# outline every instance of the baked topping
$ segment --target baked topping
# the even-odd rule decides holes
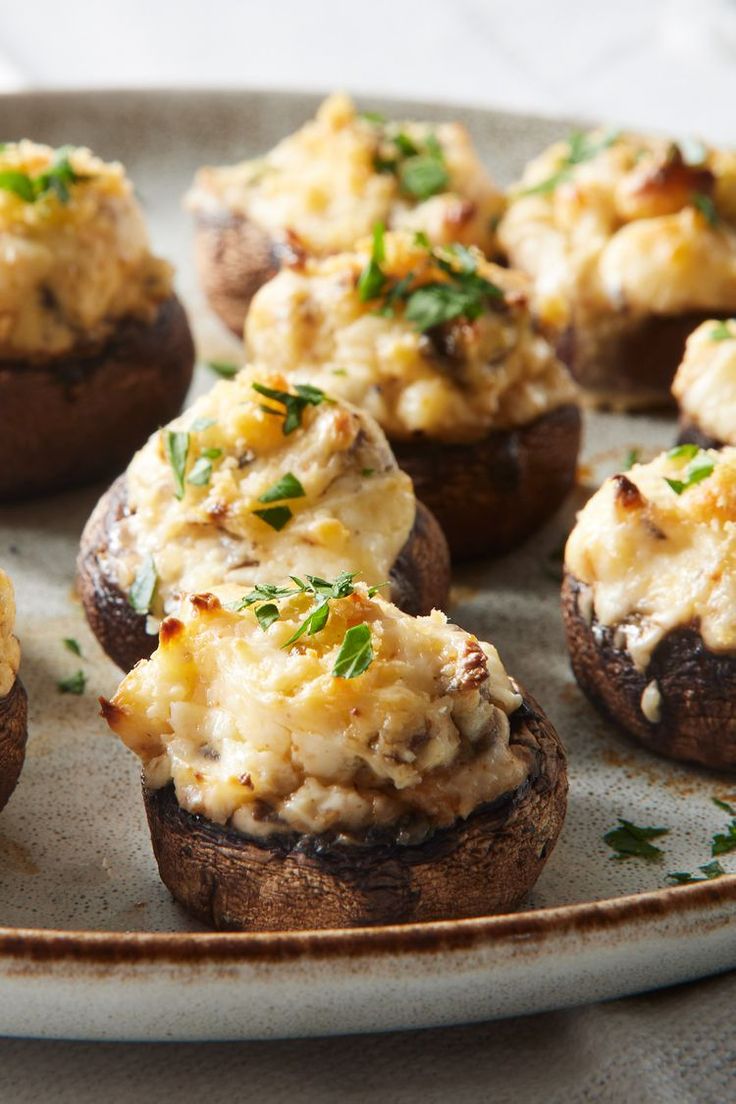
[[[528,165],[499,229],[499,237],[513,264],[534,276],[536,307],[545,322],[558,327],[615,312],[637,315],[728,310],[736,306],[736,154],[704,148],[688,151],[662,139],[597,131],[555,144]]]
[[[411,481],[399,468],[380,429],[368,415],[334,399],[309,383],[289,386],[282,377],[253,370],[217,384],[174,421],[155,434],[132,460],[127,473],[128,512],[110,531],[105,569],[127,594],[134,609],[160,616],[174,607],[181,596],[231,581],[248,587],[267,574],[277,578],[314,573],[336,575],[350,567],[367,579],[385,581],[413,526],[416,507]]]
[[[382,233],[378,226],[372,238],[359,242],[354,251],[285,268],[256,294],[245,325],[248,356],[291,377],[305,378],[371,412],[391,438],[402,439],[421,434],[451,443],[484,437],[490,430],[523,424],[576,397],[569,375],[544,339],[535,332],[526,303],[527,278],[486,261],[479,251],[460,246],[431,247],[423,234]]]
[[[736,444],[736,321],[714,321],[704,322],[692,333],[687,342],[684,357],[673,382],[672,389],[684,418],[693,422],[708,435],[722,442]]]
[[[15,605],[13,587],[9,577],[0,568],[0,698],[6,696],[13,687],[20,663],[20,647],[17,639],[13,634],[15,619]]]
[[[263,158],[229,167],[201,169],[188,196],[188,207],[201,213],[221,211],[223,207],[251,218],[275,240],[300,247],[319,256],[348,249],[379,220],[390,226],[424,231],[437,243],[456,241],[476,244],[490,252],[495,242],[494,228],[503,207],[503,200],[474,151],[467,131],[461,124],[391,123],[377,116],[357,114],[354,104],[344,95],[332,95],[321,106],[315,118],[281,142]]]
[[[449,624],[442,613],[412,619],[349,576],[343,576],[342,597],[324,597],[319,584],[340,592],[339,580],[318,580],[315,591],[287,582],[270,590],[290,591],[276,598],[262,582],[262,598],[253,598],[232,587],[184,601],[176,616],[164,621],[158,650],[125,677],[112,702],[102,706],[111,727],[144,762],[146,783],[156,789],[173,780],[180,806],[258,837],[286,831],[314,834],[331,831],[349,836],[389,825],[403,842],[422,840],[433,828],[449,825],[481,805],[515,789],[528,775],[529,763],[525,749],[509,746],[509,717],[521,703],[493,647]],[[300,631],[314,609],[328,609],[315,630]],[[279,615],[266,623],[256,612],[266,604],[275,604]]]
[[[121,164],[103,162],[85,148],[57,150],[25,140],[0,147],[0,358],[40,358],[62,354],[81,346],[94,345],[106,339],[123,318],[153,320],[158,304],[171,294],[171,266],[151,255],[142,213]]]
[[[715,652],[736,649],[736,448],[726,448],[720,452],[700,450],[694,445],[680,445],[647,464],[634,464],[625,477],[615,476],[605,482],[583,509],[565,547],[566,571],[586,585],[582,595],[583,613],[588,606],[599,623],[614,630],[614,645],[628,649],[638,669],[645,670],[655,646],[674,628],[696,624],[706,645]],[[637,498],[619,493],[622,477],[636,489]]]

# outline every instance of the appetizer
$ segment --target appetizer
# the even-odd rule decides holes
[[[528,165],[519,185],[511,191],[508,210],[499,229],[499,239],[513,265],[529,273],[535,281],[535,307],[541,320],[556,337],[558,352],[597,403],[619,408],[671,404],[670,386],[689,333],[702,321],[734,312],[736,305],[736,155],[694,143],[682,146],[663,139],[597,130],[556,143]]]
[[[27,699],[25,689],[17,676],[20,660],[20,650],[18,640],[13,634],[15,619],[15,607],[12,583],[4,571],[0,568],[0,810],[4,807],[16,785],[24,762],[27,733]]]
[[[456,245],[432,246],[425,234],[385,233],[378,223],[372,238],[363,240],[350,252],[285,267],[254,299],[246,324],[246,353],[260,363],[339,394],[372,414],[386,432],[400,466],[411,475],[417,495],[440,520],[455,559],[502,552],[519,543],[556,510],[574,482],[580,435],[580,416],[574,383],[546,341],[536,332],[527,307],[527,278],[488,262],[477,249]]]
[[[490,254],[495,248],[495,228],[505,202],[475,152],[466,129],[458,123],[391,122],[376,114],[360,114],[345,95],[332,95],[322,104],[314,118],[263,157],[226,167],[200,169],[185,202],[195,216],[197,262],[202,286],[213,309],[239,337],[252,295],[287,261],[309,255],[324,256],[351,248],[379,220],[390,226],[423,230],[436,243],[455,241],[478,245]]]
[[[608,479],[586,504],[566,545],[563,591],[564,620],[573,671],[581,687],[600,710],[650,748],[662,754],[716,768],[736,768],[736,448],[704,451],[694,444],[683,444],[649,462]]]
[[[156,426],[179,411],[193,372],[194,351],[186,316],[172,289],[171,266],[151,254],[142,213],[121,164],[104,162],[84,148],[53,149],[27,141],[0,146],[0,501],[86,483],[122,466]]]
[[[449,555],[444,537],[432,514],[416,502],[409,476],[399,470],[381,429],[369,415],[333,399],[311,384],[289,386],[278,374],[243,372],[233,380],[220,382],[176,420],[153,435],[98,504],[83,533],[78,566],[80,592],[90,624],[106,652],[125,670],[154,650],[159,619],[174,610],[184,595],[229,582],[247,587],[267,573],[278,578],[308,573],[336,575],[350,567],[364,578],[390,582],[390,597],[411,613],[425,613],[446,603],[449,586]]]
[[[680,419],[679,441],[693,443],[705,448],[719,448],[726,444],[736,445],[736,320],[711,320],[697,328],[687,341],[684,358],[676,373],[672,388],[679,409]]]
[[[567,783],[564,751],[549,721],[508,677],[494,647],[453,626],[438,611],[417,619],[398,610],[350,572],[332,580],[294,577],[284,585],[260,582],[251,593],[195,594],[162,623],[158,650],[125,677],[111,702],[101,699],[103,717],[143,763],[143,790],[155,854],[162,879],[176,899],[197,918],[217,928],[259,930],[340,927],[473,916],[513,909],[535,882],[556,841],[565,814]]]

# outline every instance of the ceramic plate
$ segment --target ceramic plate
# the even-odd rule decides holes
[[[577,507],[602,475],[621,466],[628,448],[655,450],[673,441],[672,420],[589,415],[580,490],[561,515],[514,556],[465,569],[455,577],[453,616],[462,626],[497,644],[507,666],[544,705],[569,748],[571,789],[569,813],[562,837],[524,912],[475,920],[320,933],[237,935],[207,933],[183,916],[158,879],[146,831],[135,762],[97,717],[96,697],[112,693],[119,676],[88,633],[73,587],[78,534],[102,487],[0,511],[0,561],[15,579],[24,656],[22,674],[30,696],[30,740],[22,780],[0,820],[0,1034],[107,1039],[230,1039],[380,1030],[455,1023],[561,1007],[675,983],[736,966],[736,876],[682,888],[665,888],[668,871],[695,870],[710,859],[710,838],[725,820],[710,798],[736,795],[729,778],[674,766],[646,754],[597,717],[572,682],[563,646],[558,606],[559,549]],[[180,289],[191,310],[204,356],[231,357],[234,346],[202,308],[193,277],[189,218],[181,211],[181,197],[197,165],[258,154],[297,126],[316,107],[314,97],[250,92],[107,92],[0,96],[0,135],[82,144],[127,164],[147,208],[156,248],[178,264]],[[567,132],[567,123],[483,111],[371,102],[389,114],[464,118],[495,175],[506,183],[542,145]],[[615,861],[602,836],[621,818],[670,828],[661,862]],[[60,696],[55,684],[81,665],[89,678],[84,697]],[[82,644],[81,664],[61,644],[70,635]],[[194,385],[199,391],[213,382],[203,366]],[[736,854],[723,864],[736,872]]]

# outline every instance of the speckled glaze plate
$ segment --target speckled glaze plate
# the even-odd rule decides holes
[[[149,845],[135,763],[97,717],[96,697],[113,691],[119,677],[87,630],[73,587],[78,534],[102,487],[0,511],[0,560],[16,581],[24,678],[30,697],[30,735],[26,766],[17,790],[0,819],[0,1034],[97,1039],[231,1039],[368,1031],[466,1022],[593,1001],[692,979],[736,966],[736,875],[692,886],[666,888],[667,872],[696,869],[710,859],[709,840],[725,819],[710,799],[736,797],[736,779],[671,765],[642,751],[596,716],[575,687],[566,661],[558,609],[559,548],[586,493],[634,447],[653,451],[672,442],[675,427],[669,419],[588,415],[581,487],[562,513],[516,555],[457,572],[452,613],[458,623],[497,644],[507,667],[542,702],[570,750],[570,811],[559,843],[524,912],[475,920],[346,931],[243,935],[210,934],[188,920],[160,884]],[[43,93],[0,97],[0,135],[89,145],[106,158],[121,157],[139,186],[158,250],[179,264],[179,288],[191,309],[202,355],[230,359],[237,347],[206,314],[194,284],[189,221],[179,203],[197,165],[258,154],[310,115],[314,97],[254,92],[168,92]],[[367,105],[389,113],[465,119],[496,177],[508,182],[535,150],[567,131],[567,123],[481,111],[379,102]],[[669,828],[662,862],[614,861],[602,837],[621,818]],[[82,666],[89,679],[84,697],[60,696],[56,683]],[[77,637],[84,651],[81,662],[62,647],[63,637]],[[194,387],[201,391],[213,381],[201,367]],[[725,868],[736,873],[736,855],[724,858]]]

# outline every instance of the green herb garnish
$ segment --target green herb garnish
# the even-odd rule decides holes
[[[366,111],[358,113],[358,118],[375,125],[383,125],[386,121],[385,116],[378,112]]]
[[[413,199],[424,200],[447,189],[450,179],[445,163],[443,150],[436,136],[431,132],[423,139],[414,139],[401,130],[396,130],[394,124],[385,124],[381,139],[381,147],[374,156],[373,165],[377,172],[394,174],[398,180],[401,191]]]
[[[559,168],[552,175],[537,183],[520,189],[514,193],[512,199],[531,195],[546,195],[555,191],[558,185],[570,178],[575,166],[592,159],[615,143],[620,135],[617,131],[609,131],[598,140],[593,140],[592,136],[583,132],[575,131],[570,136],[568,140],[568,152],[563,158]]]
[[[290,472],[289,471],[261,495],[259,496],[258,501],[262,503],[269,503],[288,499],[292,499],[305,496],[305,490],[299,479]]]
[[[191,470],[187,479],[187,483],[197,486],[201,486],[208,485],[211,479],[212,471],[212,460],[222,455],[222,450],[214,448],[204,450],[196,461]]]
[[[718,861],[714,861],[698,868],[702,873],[703,877],[699,877],[689,872],[675,872],[667,875],[667,880],[676,885],[684,885],[704,882],[718,878],[725,875],[726,871]]]
[[[722,320],[715,323],[711,329],[708,336],[711,341],[718,342],[732,339],[734,335],[728,325],[726,321]]]
[[[334,677],[351,679],[364,673],[370,665],[374,657],[371,641],[371,632],[368,624],[362,623],[347,629],[332,671]]]
[[[265,632],[273,623],[279,619],[279,610],[275,603],[269,603],[259,607],[254,611],[260,627]]]
[[[185,476],[190,440],[189,433],[180,431],[166,431],[165,442],[165,449],[174,477],[175,497],[180,500],[185,496]]]
[[[77,640],[73,638],[63,638],[63,644],[68,650],[79,657],[82,657],[82,653],[81,648]]]
[[[709,454],[694,444],[687,443],[678,446],[668,451],[667,456],[671,459],[685,459],[689,461],[685,469],[683,480],[673,479],[664,476],[665,481],[676,494],[680,495],[686,490],[702,481],[712,474],[716,463]]]
[[[629,471],[633,466],[639,462],[640,458],[640,449],[630,449],[627,453],[624,462],[623,471]]]
[[[382,222],[374,224],[373,233],[373,240],[371,256],[368,263],[361,273],[357,285],[360,302],[366,302],[379,296],[388,279],[383,272],[381,265],[385,258],[384,237],[385,230]]]
[[[711,846],[711,852],[712,856],[729,853],[736,850],[736,808],[724,801],[718,798],[713,798],[712,801],[718,808],[725,812],[732,818],[724,833],[717,833],[712,837]]]
[[[291,519],[293,515],[289,507],[284,505],[271,507],[264,509],[257,509],[253,511],[253,514],[258,517],[276,531],[281,531]]]
[[[12,192],[25,202],[32,203],[49,194],[55,195],[61,203],[66,204],[69,199],[69,185],[89,179],[88,177],[77,173],[73,168],[68,157],[72,147],[65,146],[56,151],[52,165],[45,171],[35,176],[16,170],[7,170],[0,172],[0,189]]]
[[[241,367],[236,364],[227,362],[211,361],[207,361],[207,367],[216,374],[225,379],[230,379],[237,375]]]
[[[67,679],[61,680],[57,683],[57,687],[60,693],[66,694],[83,695],[86,685],[87,677],[84,672],[80,669]]]
[[[294,393],[273,389],[258,383],[253,383],[252,387],[259,394],[281,405],[283,410],[263,405],[261,409],[270,414],[284,418],[283,431],[284,435],[289,435],[301,426],[303,411],[310,405],[317,406],[326,401],[330,401],[323,391],[311,385],[297,383],[294,387]]]
[[[144,560],[137,574],[128,594],[128,602],[135,612],[142,615],[149,614],[158,582],[157,572],[152,555],[148,555]]]
[[[642,858],[648,861],[659,859],[664,853],[661,849],[649,842],[669,833],[669,829],[662,827],[640,827],[623,818],[619,818],[619,826],[611,830],[603,836],[604,842],[616,853],[611,857],[617,860],[627,860],[631,858]]]
[[[443,160],[431,154],[411,156],[401,164],[399,171],[399,180],[402,190],[413,197],[423,200],[446,190],[449,184],[449,175]]]
[[[715,203],[711,196],[704,193],[695,193],[692,198],[692,204],[703,216],[712,228],[717,226],[720,220]]]

